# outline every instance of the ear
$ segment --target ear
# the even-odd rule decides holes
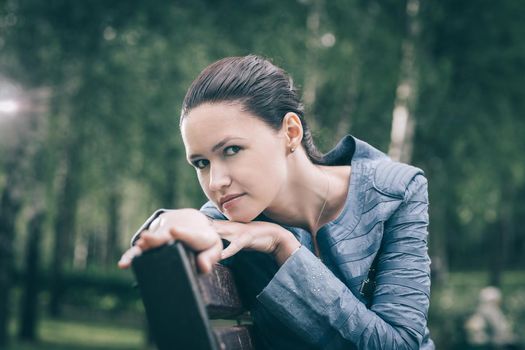
[[[283,123],[282,127],[286,138],[287,145],[290,150],[294,150],[298,148],[301,144],[303,136],[303,129],[301,121],[299,117],[296,113],[292,112],[288,112],[283,119]]]

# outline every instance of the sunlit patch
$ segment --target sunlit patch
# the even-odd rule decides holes
[[[17,101],[13,100],[1,100],[0,103],[0,114],[14,114],[18,112],[20,107]]]

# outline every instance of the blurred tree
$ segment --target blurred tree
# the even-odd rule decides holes
[[[340,97],[342,99],[341,114],[339,117],[339,122],[335,124],[334,132],[336,140],[340,139],[345,135],[349,133],[352,127],[352,119],[355,118],[355,113],[361,91],[360,85],[364,78],[364,58],[361,51],[366,49],[373,27],[376,23],[377,5],[374,1],[370,1],[362,8],[353,4],[353,11],[343,12],[346,7],[346,3],[342,9],[338,8],[331,17],[346,17],[341,19],[342,23],[336,24],[336,27],[339,26],[339,31],[334,38],[341,42],[336,46],[345,51],[341,53],[347,63],[348,69],[346,80],[348,86],[343,91]],[[350,36],[350,40],[343,41],[345,36]],[[338,65],[338,69],[342,71],[343,65]],[[340,72],[344,77],[346,73]]]
[[[17,168],[15,165],[17,158],[22,156],[22,148],[17,148],[11,155],[12,157],[6,161],[5,166],[6,179],[0,199],[0,347],[6,346],[8,341],[8,331],[10,311],[10,293],[12,285],[13,255],[13,241],[15,234],[15,221],[21,207],[20,191],[16,182],[16,172]]]
[[[507,193],[519,193],[523,187],[524,141],[525,127],[523,117],[523,90],[520,83],[525,53],[524,29],[522,18],[523,4],[510,1],[499,2],[497,6],[488,1],[458,3],[451,0],[438,3],[427,3],[422,6],[425,20],[422,43],[425,53],[420,99],[417,112],[419,116],[415,144],[425,145],[415,148],[414,160],[421,163],[429,176],[430,182],[433,237],[430,243],[436,242],[439,250],[446,250],[453,268],[485,267],[493,270],[492,282],[497,282],[502,266],[509,266],[497,260],[508,258],[501,243],[506,242],[512,246],[518,239],[511,226],[518,223],[501,225],[505,217],[516,217],[512,212],[520,206],[520,199]],[[489,260],[483,251],[493,252],[493,257]]]
[[[253,53],[265,55],[290,72],[307,101],[308,118],[316,121],[315,137],[324,151],[333,146],[337,139],[349,132],[385,151],[389,148],[393,109],[403,103],[417,119],[414,131],[412,163],[423,168],[429,179],[431,206],[431,250],[434,272],[437,266],[444,277],[448,268],[491,268],[492,282],[497,283],[504,268],[525,265],[521,252],[525,246],[519,223],[525,212],[525,148],[524,93],[521,82],[525,59],[523,4],[512,0],[468,2],[421,2],[417,12],[409,9],[418,1],[372,0],[303,0],[265,1],[205,0],[149,3],[139,0],[106,2],[97,0],[87,2],[19,0],[5,0],[0,13],[0,72],[31,90],[40,89],[50,91],[49,110],[38,114],[40,134],[26,142],[33,145],[20,156],[26,163],[42,163],[37,169],[20,163],[25,177],[19,206],[33,207],[30,193],[36,188],[52,224],[42,232],[43,264],[54,268],[52,307],[59,309],[62,272],[70,268],[75,255],[75,268],[112,266],[133,230],[157,207],[199,206],[205,199],[191,167],[186,164],[178,127],[179,110],[186,89],[201,69],[220,57]],[[3,192],[11,173],[5,162],[13,153],[1,151]],[[400,87],[408,81],[418,93],[403,101]],[[21,252],[24,234],[16,235],[15,246]],[[28,218],[20,216],[21,228]]]
[[[419,0],[409,0],[406,2],[407,22],[407,33],[406,37],[402,42],[402,53],[399,82],[396,91],[396,99],[393,111],[391,134],[388,154],[393,160],[400,161],[407,163],[411,162],[412,155],[414,131],[416,122],[414,114],[415,104],[417,100],[418,76],[417,56],[418,42],[421,24],[419,17],[419,9],[420,5]]]
[[[349,132],[386,151],[389,141],[389,132],[392,120],[391,116],[395,97],[395,91],[399,76],[401,42],[406,36],[406,10],[399,2],[391,1],[335,1],[327,3],[326,8],[330,33],[334,34],[335,42],[332,47],[322,47],[322,53],[319,61],[325,77],[319,87],[317,95],[316,112],[322,119],[322,128],[318,134],[321,145],[326,149],[333,146],[336,139]]]
[[[54,223],[54,237],[53,256],[51,268],[50,285],[50,314],[56,317],[60,315],[60,309],[62,294],[64,288],[63,275],[64,266],[72,255],[73,248],[72,243],[74,238],[76,219],[76,211],[81,189],[78,179],[78,175],[77,171],[81,171],[82,165],[75,153],[78,149],[77,142],[72,142],[67,148],[62,171],[63,179],[62,188],[59,189],[57,203],[57,213]]]
[[[304,78],[303,99],[307,114],[313,114],[316,98],[320,77],[319,57],[321,45],[321,22],[324,18],[325,8],[325,4],[324,0],[304,0],[304,2],[308,8],[306,22],[306,30],[307,34],[306,39],[306,50],[305,69],[306,73]],[[310,118],[312,125],[315,129],[318,122],[315,118],[315,115],[311,115]]]
[[[25,269],[23,280],[23,295],[21,299],[20,306],[21,314],[19,322],[18,335],[20,339],[31,341],[37,340],[38,295],[42,281],[39,270],[41,270],[40,252],[40,248],[42,237],[43,226],[45,218],[45,213],[42,211],[35,213],[28,223],[28,234],[26,246]]]

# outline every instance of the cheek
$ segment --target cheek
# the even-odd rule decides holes
[[[209,185],[209,180],[207,176],[197,172],[197,177],[201,188],[207,197],[211,200],[210,193],[208,185]]]
[[[287,171],[286,160],[278,157],[260,153],[259,155],[250,154],[249,156],[236,159],[231,159],[225,170],[232,181],[230,191],[245,191],[249,193],[251,198],[252,204],[256,207],[269,205],[277,195],[286,181]],[[209,177],[207,172],[197,172],[198,181],[203,191],[208,198],[213,201],[215,195],[209,188]]]
[[[261,197],[267,199],[265,200],[271,199],[279,192],[286,179],[286,166],[277,159],[260,159],[250,167],[250,174],[246,174],[242,178],[246,180],[258,193]]]

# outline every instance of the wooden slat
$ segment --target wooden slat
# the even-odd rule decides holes
[[[220,350],[251,350],[255,348],[252,342],[251,330],[251,326],[234,326],[232,327],[220,327],[214,328],[214,333],[216,337]]]
[[[146,252],[141,256],[134,259],[132,265],[141,293],[150,327],[159,350],[178,349],[201,349],[205,350],[232,349],[254,349],[249,325],[212,328],[209,318],[238,319],[242,313],[246,314],[237,290],[232,272],[228,268],[217,263],[210,274],[203,275],[197,273],[194,254],[180,243],[176,243]]]
[[[219,350],[217,343],[213,334],[203,300],[200,296],[198,284],[194,274],[194,270],[182,245],[178,243],[162,247],[149,251],[134,259],[132,265],[142,296],[149,325],[159,350],[186,349]]]
[[[237,290],[232,272],[226,267],[216,263],[211,273],[198,276],[199,287],[210,318],[214,319],[221,318],[232,318],[244,312],[243,306]]]

